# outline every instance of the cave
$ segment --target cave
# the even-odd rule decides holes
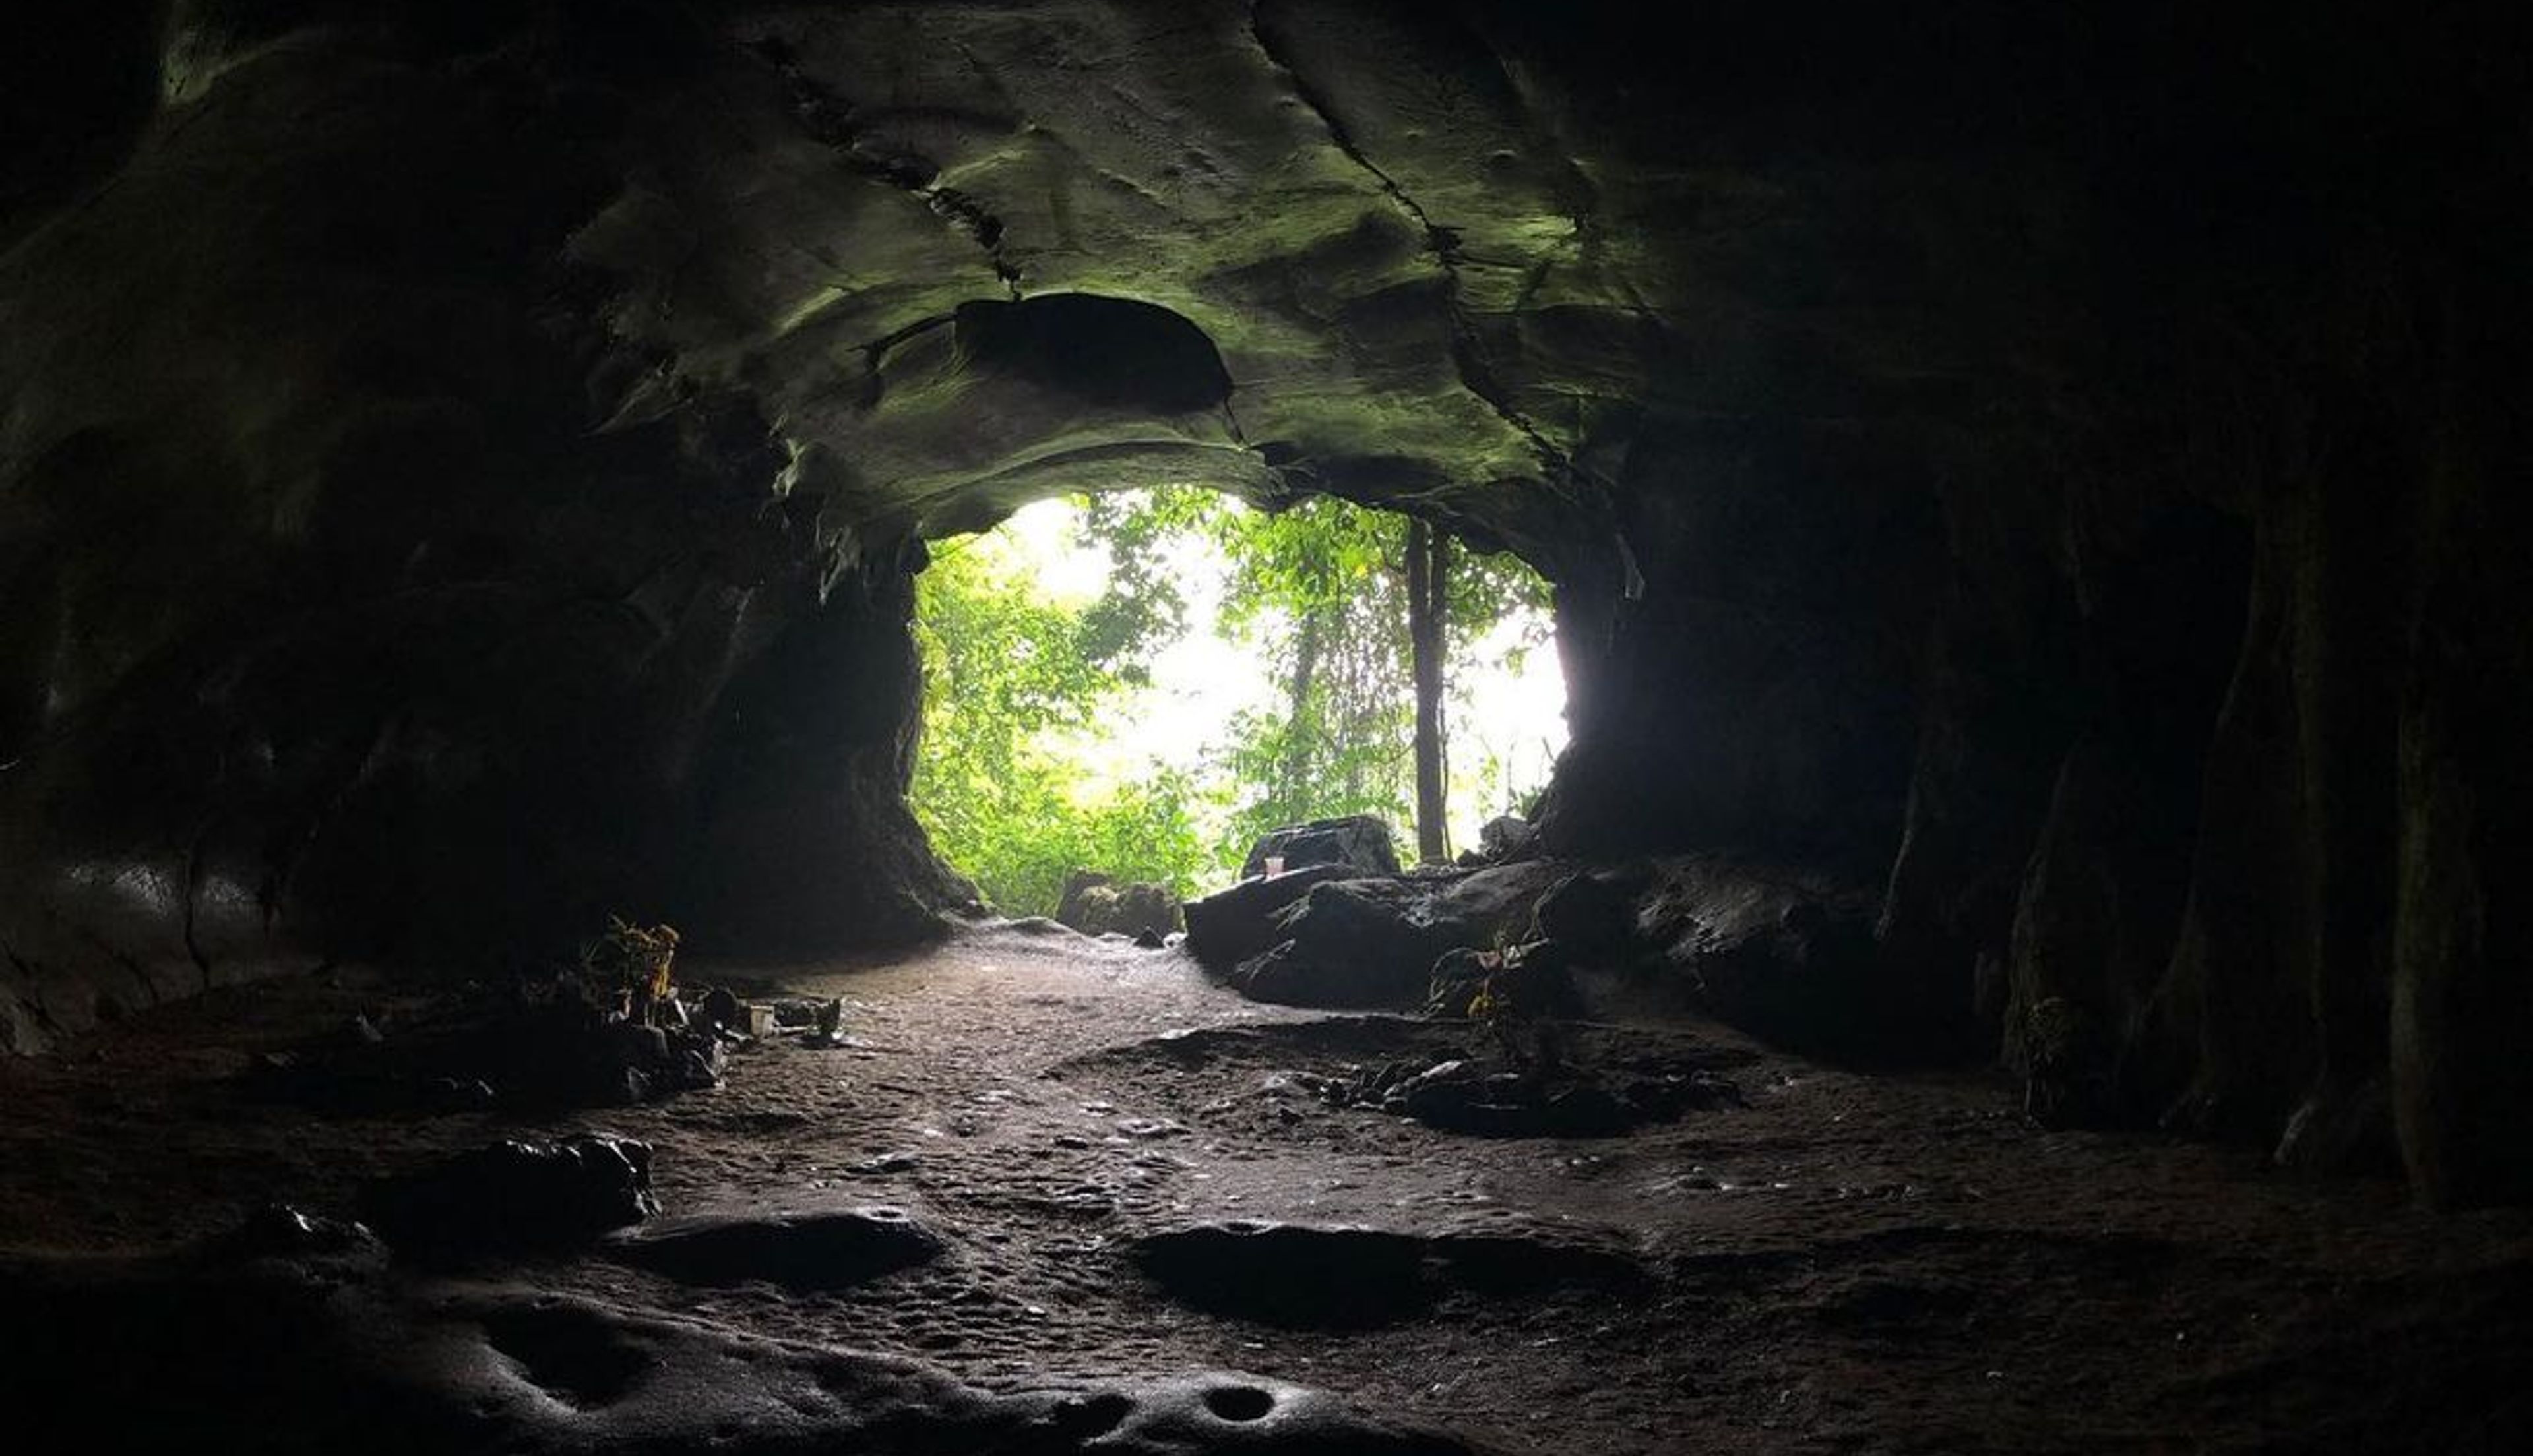
[[[2532,1437],[2533,988],[2504,867],[2533,863],[2533,606],[2525,592],[2529,55],[2499,7],[2317,7],[2289,25],[2206,6],[1520,5],[1507,0],[34,0],[0,58],[0,1279],[14,1334],[0,1409],[25,1449],[868,1451],[2513,1450]],[[987,916],[909,810],[923,689],[913,604],[933,544],[1060,495],[1189,484],[1273,509],[1325,496],[1404,514],[1551,581],[1570,738],[1523,835],[1447,870],[1298,863],[1189,905],[1188,942],[1148,949]],[[720,1033],[606,1106],[516,1107],[488,1079],[326,1079],[537,979],[617,913],[677,927],[679,977],[726,985]],[[1446,963],[1505,966],[1522,943],[1561,948],[1553,1010],[1420,1015]],[[1494,1057],[1571,1083],[1540,1106],[1460,1098],[1446,1070]]]

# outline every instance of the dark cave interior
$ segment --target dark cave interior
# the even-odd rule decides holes
[[[729,0],[183,0],[83,7],[43,0],[0,68],[0,1018],[15,1111],[0,1287],[67,1331],[55,1389],[118,1393],[139,1449],[250,1398],[314,1408],[334,1388],[411,1415],[413,1450],[1461,1450],[1456,1435],[1343,1413],[1336,1346],[1295,1386],[1204,1383],[1165,1341],[1116,1385],[1040,1398],[768,1315],[727,1336],[611,1286],[541,1299],[466,1283],[420,1298],[322,1219],[161,1252],[58,1227],[41,1144],[149,1159],[96,1101],[157,1108],[209,1216],[250,1210],[167,1087],[117,1091],[117,1068],[337,1010],[347,972],[407,992],[546,954],[625,905],[678,924],[696,956],[798,970],[1000,946],[906,809],[921,688],[909,622],[927,545],[1065,491],[1198,483],[1269,506],[1318,493],[1410,513],[1553,581],[1572,735],[1522,853],[1444,889],[1303,887],[1327,942],[1415,961],[1395,987],[1311,966],[1260,1001],[1395,1012],[1423,986],[1437,914],[1526,916],[1579,875],[1619,941],[1586,1020],[1753,1039],[1737,1058],[1811,1057],[1863,1107],[1930,1107],[1927,1077],[2011,1109],[2017,1137],[2088,1137],[2076,1190],[2193,1186],[2119,1149],[2258,1172],[2262,1215],[2209,1215],[2268,1258],[2348,1198],[2404,1234],[2356,1322],[2387,1342],[2452,1336],[2402,1395],[2359,1396],[2368,1346],[2272,1356],[2228,1390],[2304,1389],[2284,1427],[2207,1403],[2124,1427],[1931,1425],[1907,1379],[1844,1437],[1691,1403],[1528,1447],[1488,1418],[1478,1449],[2513,1449],[2533,1412],[2503,1376],[2532,1359],[2533,985],[2504,866],[2533,864],[2533,612],[2523,561],[2533,67],[2501,7],[2315,6],[2287,24],[2225,6],[1698,4],[1438,0],[957,0],[778,5]],[[1252,1254],[1475,1289],[1482,1254],[1440,1236]],[[253,1320],[303,1380],[165,1371]],[[531,1416],[482,1393],[484,1347],[547,1393]],[[216,1449],[329,1449],[351,1429],[312,1423]],[[1005,1030],[949,1011],[957,1056],[1001,1057]],[[1165,1286],[1184,1247],[1148,1235],[1137,1267]],[[1685,1343],[1627,1377],[1691,1387]],[[2474,1281],[2434,1250],[2498,1250]],[[2088,1366],[2039,1404],[2091,1401]],[[1210,983],[1176,951],[1147,973]]]

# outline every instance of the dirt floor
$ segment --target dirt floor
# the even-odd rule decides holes
[[[524,1271],[541,1288],[702,1318],[756,1334],[915,1357],[987,1390],[1208,1368],[1296,1382],[1507,1452],[2520,1450],[2533,1417],[2533,1217],[2411,1213],[2390,1186],[2292,1179],[2241,1151],[2141,1136],[2038,1132],[1995,1079],[1865,1076],[1803,1063],[1707,1023],[1592,1027],[1573,1033],[1572,1059],[1619,1076],[1700,1077],[1733,1093],[1670,1121],[1600,1138],[1468,1136],[1326,1097],[1323,1088],[1485,1049],[1470,1027],[1256,1006],[1220,990],[1179,953],[994,928],[896,963],[756,970],[793,992],[845,998],[844,1046],[814,1051],[782,1037],[733,1056],[724,1085],[653,1105],[522,1123],[493,1114],[324,1116],[250,1095],[250,1061],[374,1013],[393,1030],[425,1003],[357,973],[259,984],[132,1019],[52,1061],[0,1068],[0,1246],[19,1251],[152,1249],[227,1228],[268,1202],[347,1216],[357,1184],[497,1138],[605,1129],[653,1142],[657,1190],[669,1215],[872,1203],[901,1207],[949,1246],[933,1262],[827,1294],[752,1281],[702,1289],[602,1260],[551,1260]],[[1306,1225],[1298,1244],[1240,1236],[1197,1260],[1269,1259],[1257,1279],[1172,1279],[1171,1237],[1236,1219]]]

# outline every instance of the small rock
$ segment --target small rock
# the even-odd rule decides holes
[[[383,1252],[377,1237],[362,1224],[314,1216],[292,1207],[277,1204],[261,1207],[236,1229],[209,1241],[209,1249],[218,1256],[244,1259],[274,1258],[297,1260],[354,1258],[363,1260]]]
[[[1505,814],[1489,821],[1480,830],[1481,856],[1490,860],[1502,859],[1518,853],[1529,845],[1536,834],[1535,827],[1527,820],[1515,815]]]
[[[1443,1062],[1409,1077],[1394,1087],[1394,1095],[1404,1098],[1429,1095],[1445,1084],[1462,1083],[1473,1079],[1474,1074],[1470,1062],[1455,1059]]]
[[[605,1033],[610,1039],[614,1050],[625,1064],[638,1067],[665,1064],[670,1060],[670,1043],[668,1033],[661,1028],[628,1022],[619,1022],[608,1027]]]

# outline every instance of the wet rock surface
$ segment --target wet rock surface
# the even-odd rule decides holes
[[[1632,1019],[1573,1025],[1564,1060],[1607,1085],[1704,1074],[1741,1096],[1606,1136],[1471,1136],[1322,1090],[1497,1055],[1486,1027],[1410,1017],[1314,1014],[1245,1001],[1184,960],[1082,938],[976,929],[937,954],[880,967],[797,967],[785,979],[800,1001],[845,1000],[845,1044],[815,1054],[761,1047],[718,1090],[524,1126],[504,1112],[364,1119],[247,1099],[234,1074],[260,1048],[302,1043],[366,1007],[401,1007],[392,986],[305,982],[238,990],[115,1028],[60,1063],[0,1067],[0,1304],[49,1337],[0,1369],[0,1397],[34,1449],[214,1448],[415,1450],[1094,1450],[1123,1430],[1160,1450],[1448,1451],[1569,1453],[1673,1456],[1680,1450],[1999,1452],[2160,1446],[2220,1451],[2512,1449],[2526,1422],[2520,1352],[2533,1346],[2533,1225],[2517,1214],[2420,1215],[2392,1185],[2317,1183],[2202,1143],[2033,1127],[2015,1078],[1862,1075],[1782,1052],[1716,1021]],[[789,1255],[740,1244],[727,1282],[690,1283],[612,1257],[606,1242],[469,1264],[466,1284],[354,1239],[336,1259],[294,1252],[355,1214],[365,1179],[427,1170],[491,1140],[599,1128],[650,1141],[661,1218],[896,1206],[943,1240],[941,1256],[837,1289],[777,1283]],[[1372,1235],[1404,1316],[1315,1325],[1199,1308],[1138,1265],[1145,1242],[1255,1224]],[[278,1199],[315,1227],[261,1239],[265,1253],[135,1270],[132,1252],[226,1234]],[[1280,1420],[1288,1446],[1237,1445]]]

